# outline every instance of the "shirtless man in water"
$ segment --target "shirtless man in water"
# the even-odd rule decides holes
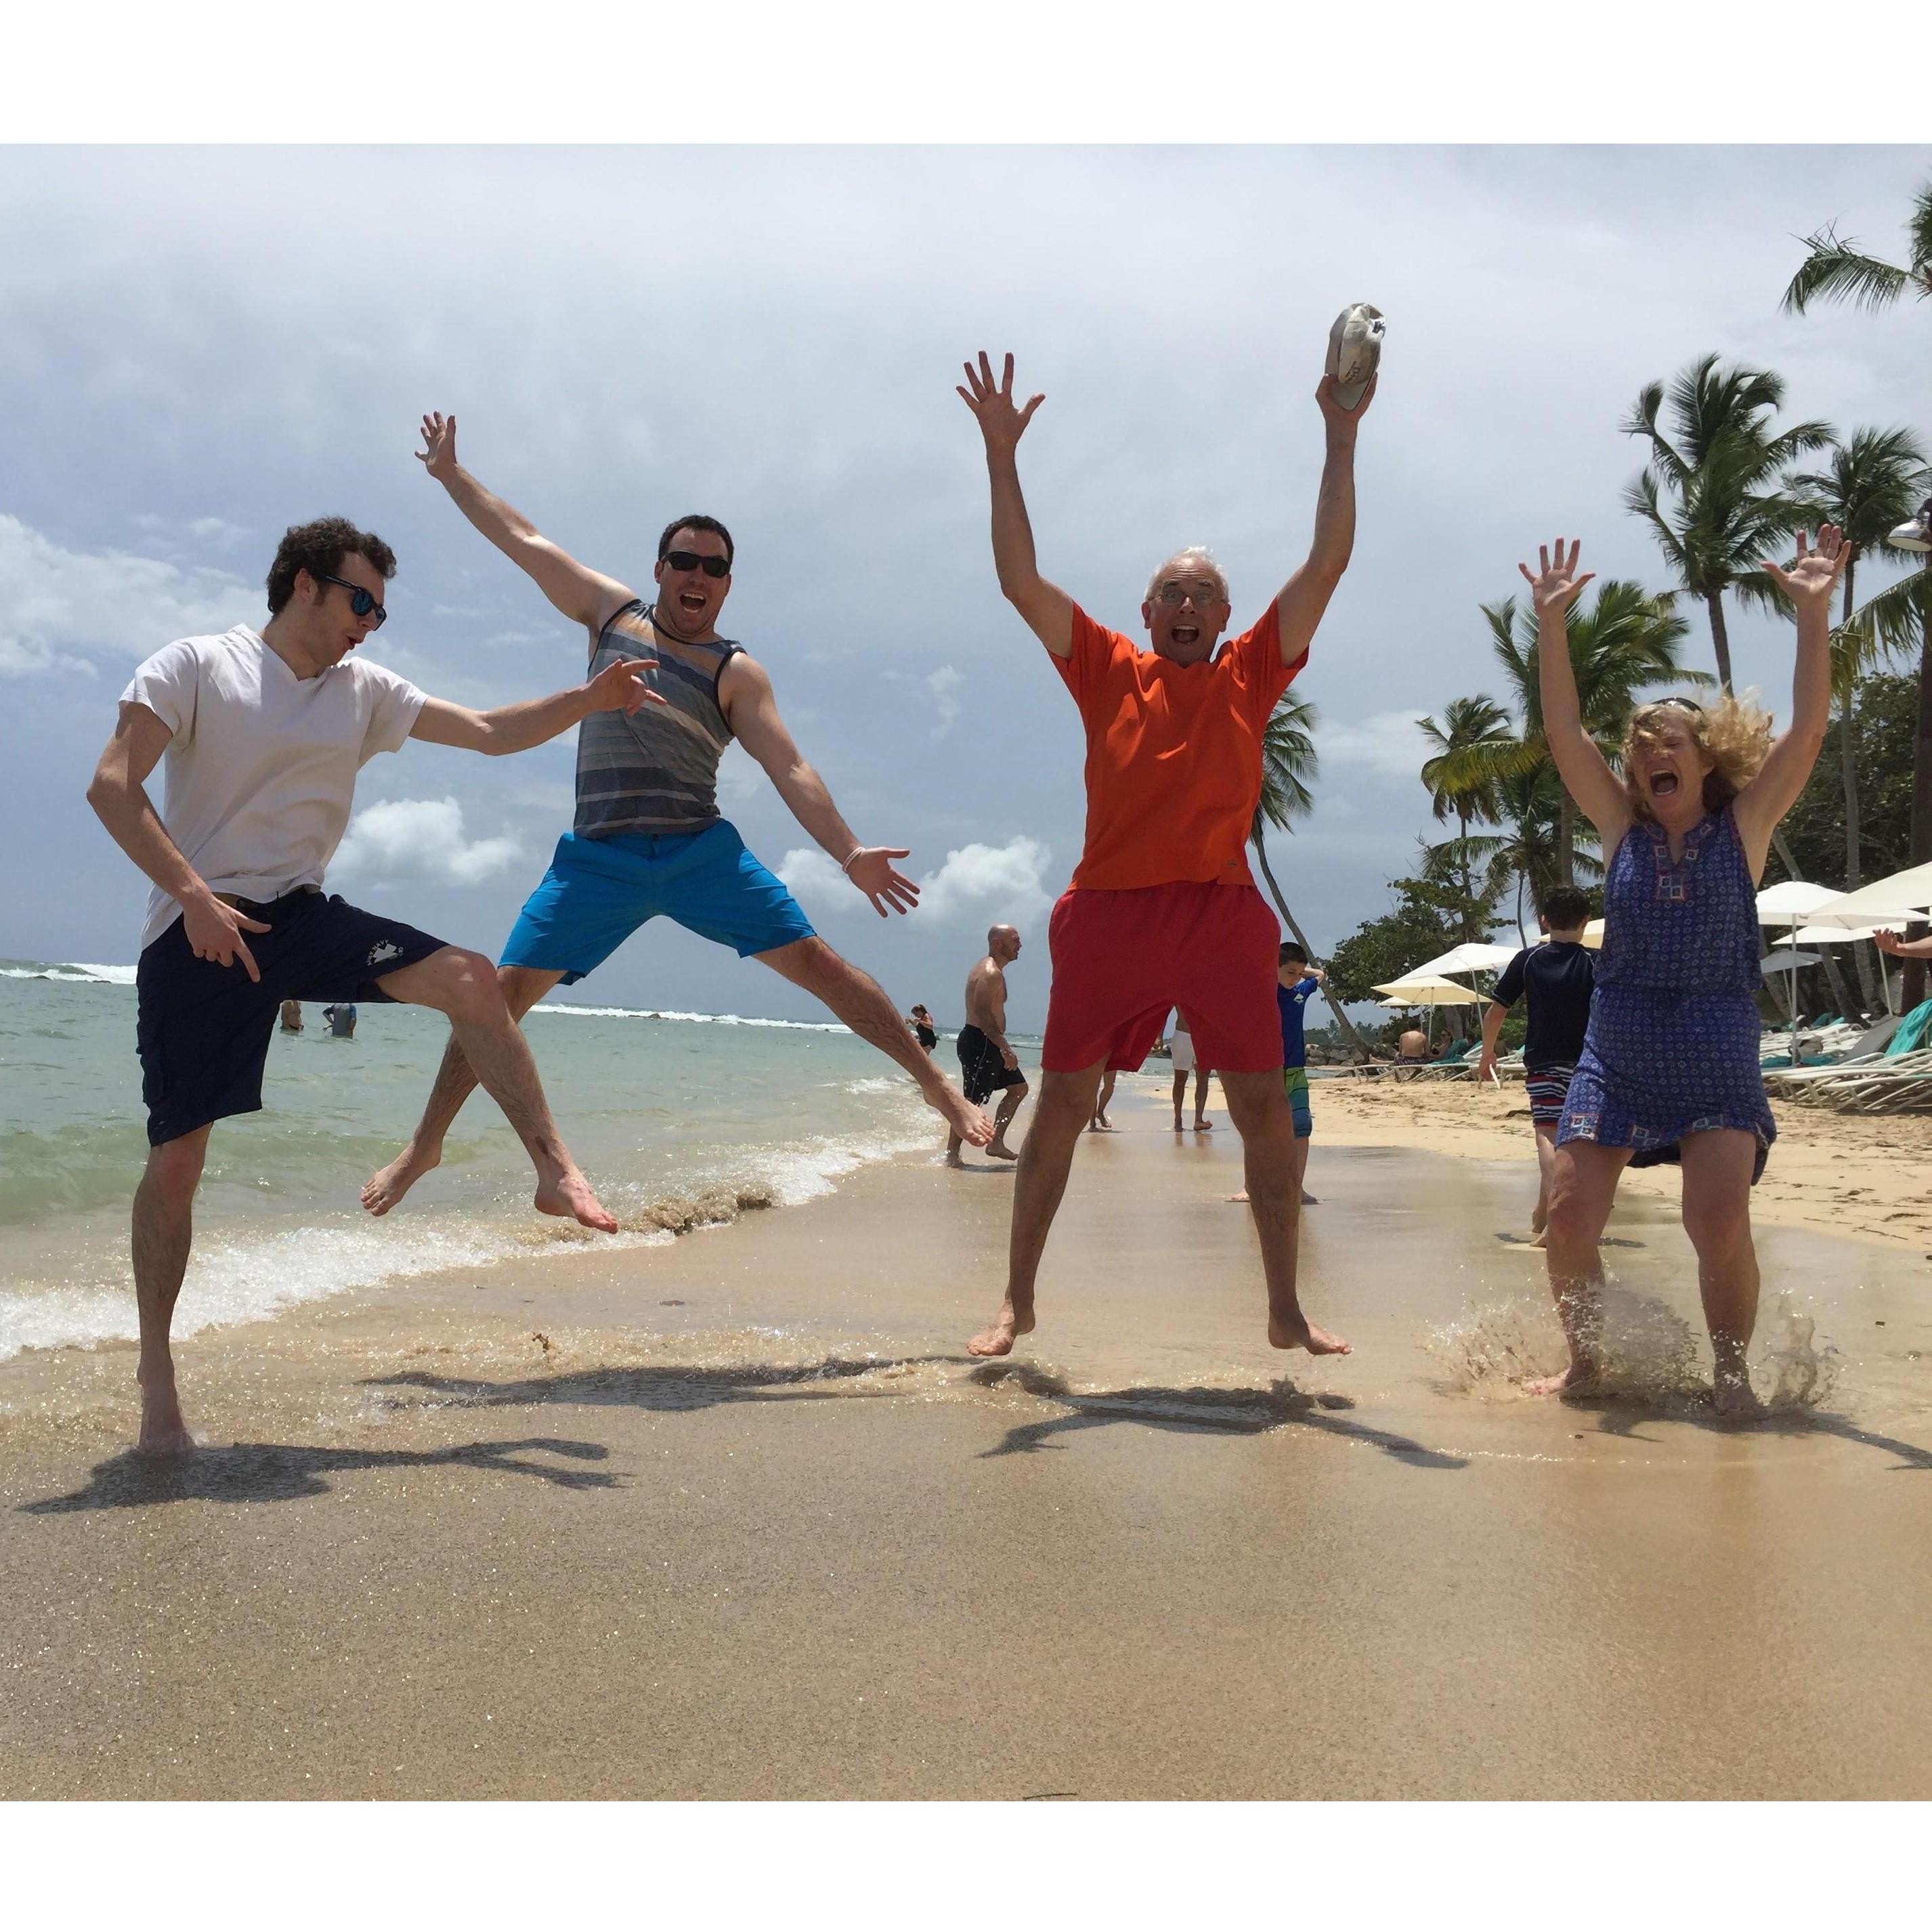
[[[1310,554],[1250,630],[1216,652],[1231,612],[1226,578],[1205,551],[1184,549],[1154,570],[1140,610],[1153,650],[1099,626],[1039,570],[1017,471],[1016,445],[1043,397],[1016,406],[1010,355],[998,381],[984,353],[958,390],[982,431],[991,484],[992,545],[1000,590],[1037,637],[1080,711],[1086,743],[1087,822],[1084,854],[1048,930],[1053,968],[1039,1102],[1018,1168],[1006,1296],[992,1324],[967,1344],[975,1355],[1002,1356],[1034,1327],[1034,1279],[1076,1149],[1106,1069],[1138,1070],[1172,1006],[1186,1007],[1201,1061],[1216,1069],[1238,1134],[1268,1286],[1268,1339],[1275,1348],[1346,1354],[1348,1343],[1309,1322],[1298,1300],[1295,1274],[1300,1193],[1275,992],[1278,922],[1252,884],[1244,850],[1262,784],[1262,737],[1275,704],[1306,662],[1312,637],[1349,560],[1354,528],[1353,460],[1358,424],[1375,392],[1372,381],[1353,411],[1344,407],[1330,378],[1317,391],[1327,448]]]
[[[1004,1022],[1007,992],[1004,968],[1019,956],[1022,943],[1016,928],[1009,925],[997,925],[988,931],[988,952],[969,974],[964,995],[966,1022],[956,1041],[967,1100],[982,1106],[996,1090],[1002,1093],[992,1140],[985,1150],[1000,1160],[1016,1160],[1019,1156],[1006,1144],[1005,1134],[1030,1090],[1005,1034]],[[948,1141],[947,1165],[961,1167],[960,1137],[955,1132]]]
[[[591,674],[628,662],[662,702],[620,718],[600,717],[579,734],[574,819],[507,940],[496,976],[511,1012],[519,1018],[554,986],[581,980],[658,914],[769,968],[818,998],[849,1028],[902,1066],[956,1137],[982,1146],[993,1137],[992,1124],[945,1078],[880,986],[818,938],[787,887],[754,856],[716,807],[716,768],[734,737],[763,768],[803,830],[835,860],[881,917],[912,909],[920,889],[894,865],[906,850],[860,844],[781,720],[770,675],[742,646],[715,629],[730,588],[735,548],[723,524],[702,514],[676,518],[658,538],[652,601],[572,558],[458,463],[455,417],[425,416],[419,460],[476,528],[528,574],[555,608],[584,628]],[[364,1186],[362,1204],[374,1215],[386,1214],[440,1160],[444,1137],[477,1081],[460,1037],[452,1034],[422,1120],[402,1153]]]

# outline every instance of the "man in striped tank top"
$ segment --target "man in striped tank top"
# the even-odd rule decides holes
[[[903,1066],[953,1132],[978,1147],[992,1139],[992,1122],[959,1092],[919,1044],[884,990],[818,937],[785,886],[750,853],[716,806],[716,768],[734,737],[764,769],[804,830],[836,860],[881,916],[912,909],[920,887],[895,866],[906,850],[861,845],[781,721],[769,675],[737,643],[719,637],[715,626],[730,588],[734,551],[730,534],[716,519],[695,514],[675,519],[658,539],[652,601],[572,559],[458,464],[454,416],[425,417],[419,458],[478,530],[524,570],[559,610],[586,628],[592,675],[619,660],[638,663],[662,704],[646,705],[614,730],[601,713],[579,732],[575,818],[507,941],[497,975],[511,1012],[520,1017],[554,986],[582,980],[646,921],[659,914],[766,965],[816,995],[842,1022]],[[453,1036],[421,1122],[404,1150],[364,1187],[364,1208],[385,1214],[440,1159],[443,1138],[477,1081]]]

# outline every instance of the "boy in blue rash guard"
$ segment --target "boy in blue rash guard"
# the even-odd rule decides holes
[[[1284,1058],[1284,1084],[1293,1117],[1294,1177],[1303,1205],[1319,1204],[1304,1185],[1312,1125],[1304,1030],[1306,1003],[1325,982],[1325,971],[1310,966],[1306,953],[1298,943],[1282,942],[1278,950],[1276,1004],[1281,1028]],[[1232,1202],[1245,1202],[1248,1196],[1244,1190],[1229,1198]]]

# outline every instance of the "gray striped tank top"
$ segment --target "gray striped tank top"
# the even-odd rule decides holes
[[[719,820],[715,791],[718,765],[734,734],[717,701],[717,682],[727,662],[743,648],[736,642],[686,643],[656,632],[652,607],[635,599],[615,614],[600,633],[588,672],[593,677],[614,662],[633,659],[650,665],[646,682],[667,701],[663,706],[646,704],[628,716],[620,710],[592,713],[579,727],[574,832],[592,838],[626,831],[665,834],[698,832]]]

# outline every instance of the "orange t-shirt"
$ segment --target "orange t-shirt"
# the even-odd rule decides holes
[[[1088,801],[1084,848],[1071,883],[1076,889],[1135,889],[1181,880],[1251,885],[1245,848],[1262,785],[1262,733],[1276,702],[1306,661],[1282,664],[1277,607],[1272,602],[1257,625],[1202,663],[1184,667],[1099,626],[1075,606],[1071,656],[1052,659],[1080,710],[1088,744],[1084,773]]]

